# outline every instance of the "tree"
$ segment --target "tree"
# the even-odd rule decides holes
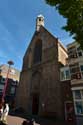
[[[60,14],[65,18],[67,19],[67,24],[63,27],[61,28],[65,29],[65,30],[70,32],[70,35],[73,35],[73,37],[75,40],[75,41],[79,42],[83,50],[83,0],[45,0],[47,4],[48,4],[55,7],[56,9],[57,11],[58,9],[59,14]]]

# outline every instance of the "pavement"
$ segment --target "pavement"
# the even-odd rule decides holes
[[[14,116],[8,115],[7,119],[8,123],[8,125],[22,125],[22,123],[25,119],[26,121],[26,119],[16,116]],[[34,125],[38,125],[40,124],[34,123]]]
[[[77,123],[77,125],[83,125],[83,116],[79,116],[81,117],[76,117]]]
[[[31,116],[29,117],[27,118],[30,119],[31,118],[32,120],[32,118],[35,119],[36,123],[35,121],[34,125],[64,125],[62,122],[54,120],[54,119],[38,118],[34,117],[33,116],[31,117]],[[8,115],[7,120],[8,121],[8,125],[22,125],[22,122],[27,119],[23,118],[21,117],[23,116],[20,116]],[[78,119],[77,120],[77,125],[83,125],[83,118],[82,120]]]
[[[49,119],[39,118],[38,119],[35,117],[32,118],[35,119],[36,122],[34,122],[34,125],[63,125],[63,124],[59,122],[59,123],[54,120],[50,119],[52,120]],[[8,115],[7,119],[8,125],[22,125],[22,122],[27,119],[21,117],[22,116],[18,116]],[[30,119],[31,118],[32,120],[31,116],[30,118],[27,118]]]
[[[8,125],[21,125],[22,123],[25,119],[20,117],[12,116],[8,115],[7,119],[8,123]]]

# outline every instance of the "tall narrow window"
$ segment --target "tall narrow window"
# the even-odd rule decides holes
[[[83,90],[73,90],[73,96],[74,102],[75,114],[78,115],[82,115],[83,117]]]
[[[38,40],[35,45],[34,52],[34,60],[33,60],[35,64],[41,62],[42,56],[42,41],[40,40]]]

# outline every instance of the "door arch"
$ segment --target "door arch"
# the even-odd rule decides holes
[[[40,93],[40,81],[41,77],[40,76],[40,72],[36,71],[32,74],[32,81],[31,88],[32,102],[32,114],[38,115],[39,109]]]
[[[32,96],[32,114],[34,115],[38,115],[39,109],[39,93],[33,93]]]

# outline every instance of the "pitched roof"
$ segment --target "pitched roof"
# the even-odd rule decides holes
[[[30,43],[25,53],[24,58],[29,49],[33,41],[37,35],[39,32],[40,34],[40,32],[42,28],[45,32],[49,32],[47,33],[56,40],[59,45],[63,48],[66,53],[67,51],[67,50],[58,39],[57,37],[56,37],[51,33],[43,26],[41,24],[39,31],[35,31],[32,38]]]

